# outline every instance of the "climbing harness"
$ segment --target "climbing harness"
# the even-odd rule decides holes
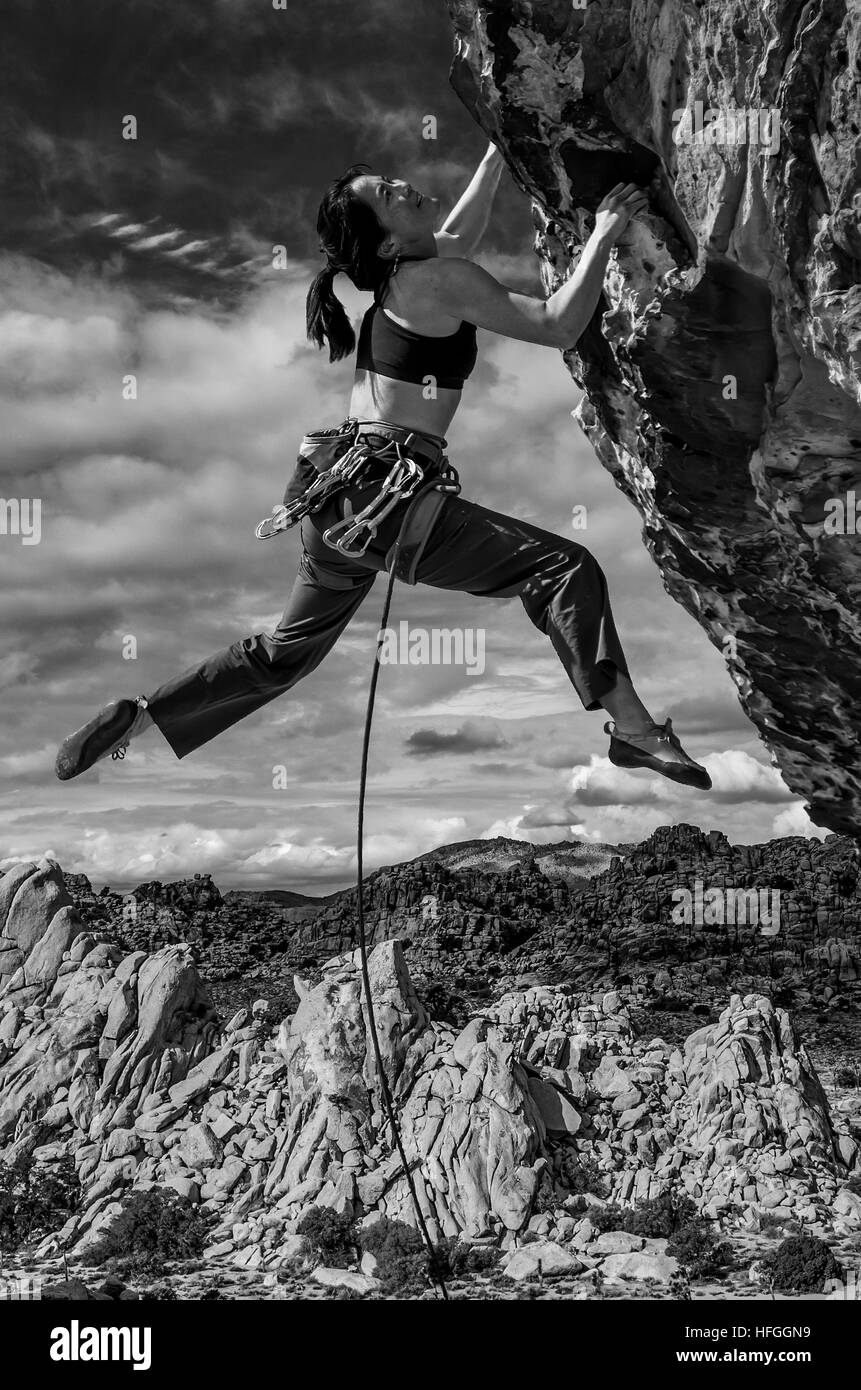
[[[374,465],[391,465],[374,496],[357,515],[346,515],[323,532],[323,542],[348,557],[361,557],[372,543],[383,520],[402,503],[428,493],[446,494],[460,492],[458,475],[443,453],[445,441],[435,447],[412,430],[382,422],[362,422],[350,420],[336,430],[320,431],[305,435],[300,446],[300,459],[311,464],[318,474],[300,496],[274,508],[272,514],[256,526],[257,539],[268,540],[299,523],[305,516],[318,512],[329,500],[352,484],[363,484]],[[443,498],[436,498],[436,509],[429,498],[422,510],[428,521],[428,532]],[[411,530],[415,528],[417,515],[410,511]]]
[[[362,978],[370,1032],[383,1103],[420,1232],[429,1254],[429,1274],[447,1302],[449,1295],[419,1201],[411,1169],[405,1151],[379,1044],[369,975],[363,899],[363,855],[364,817],[370,737],[380,664],[380,652],[385,639],[395,579],[402,570],[402,554],[408,545],[413,553],[407,571],[400,576],[413,583],[418,557],[446,495],[460,492],[459,478],[440,448],[435,456],[420,447],[425,442],[408,430],[382,422],[371,422],[367,430],[359,425],[351,439],[348,432],[322,431],[304,438],[300,455],[318,445],[321,452],[337,456],[327,471],[319,473],[300,498],[276,508],[256,529],[257,538],[268,539],[298,523],[348,484],[361,479],[369,461],[392,462],[378,492],[359,514],[346,516],[322,533],[324,542],[346,556],[363,556],[382,522],[399,504],[408,503],[396,540],[386,556],[388,579],[381,617],[365,715],[360,770],[357,827],[357,925]],[[414,454],[436,467],[436,473],[429,479]],[[370,445],[373,438],[384,440],[382,447]],[[417,508],[424,503],[423,516]]]

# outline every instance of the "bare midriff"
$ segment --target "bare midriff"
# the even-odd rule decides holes
[[[444,438],[463,396],[460,390],[435,387],[436,399],[426,399],[427,388],[415,383],[402,381],[363,370],[356,372],[349,408],[349,417],[359,420],[384,421],[435,436]]]

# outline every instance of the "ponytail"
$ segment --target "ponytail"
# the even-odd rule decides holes
[[[334,292],[334,278],[339,273],[345,273],[357,290],[377,292],[390,266],[377,253],[387,234],[372,208],[353,195],[351,184],[358,174],[367,170],[368,166],[356,163],[330,185],[319,207],[317,223],[320,250],[326,255],[328,263],[311,284],[306,301],[307,338],[321,349],[328,345],[330,363],[349,356],[355,348],[355,334],[342,304]]]
[[[321,349],[328,344],[330,364],[352,354],[355,347],[355,334],[342,304],[334,292],[334,280],[338,268],[329,263],[315,278],[310,287],[306,302],[307,337]]]

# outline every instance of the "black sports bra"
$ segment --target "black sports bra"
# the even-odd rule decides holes
[[[375,302],[363,317],[357,351],[357,367],[397,380],[426,385],[430,377],[438,387],[460,390],[475,367],[477,356],[476,326],[464,321],[454,334],[437,337],[421,335],[395,322],[383,309],[381,301],[391,274],[391,270],[375,295]],[[426,257],[401,257],[399,261],[422,260]]]

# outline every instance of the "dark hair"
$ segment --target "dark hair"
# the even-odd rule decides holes
[[[368,170],[368,165],[355,164],[331,184],[319,207],[317,226],[321,249],[327,254],[328,264],[314,279],[308,293],[306,303],[307,337],[321,349],[328,343],[330,363],[341,359],[354,351],[355,336],[342,304],[334,293],[333,284],[336,274],[345,273],[357,289],[375,291],[383,285],[391,267],[378,254],[378,249],[387,234],[372,208],[355,196],[349,185],[359,174]]]

